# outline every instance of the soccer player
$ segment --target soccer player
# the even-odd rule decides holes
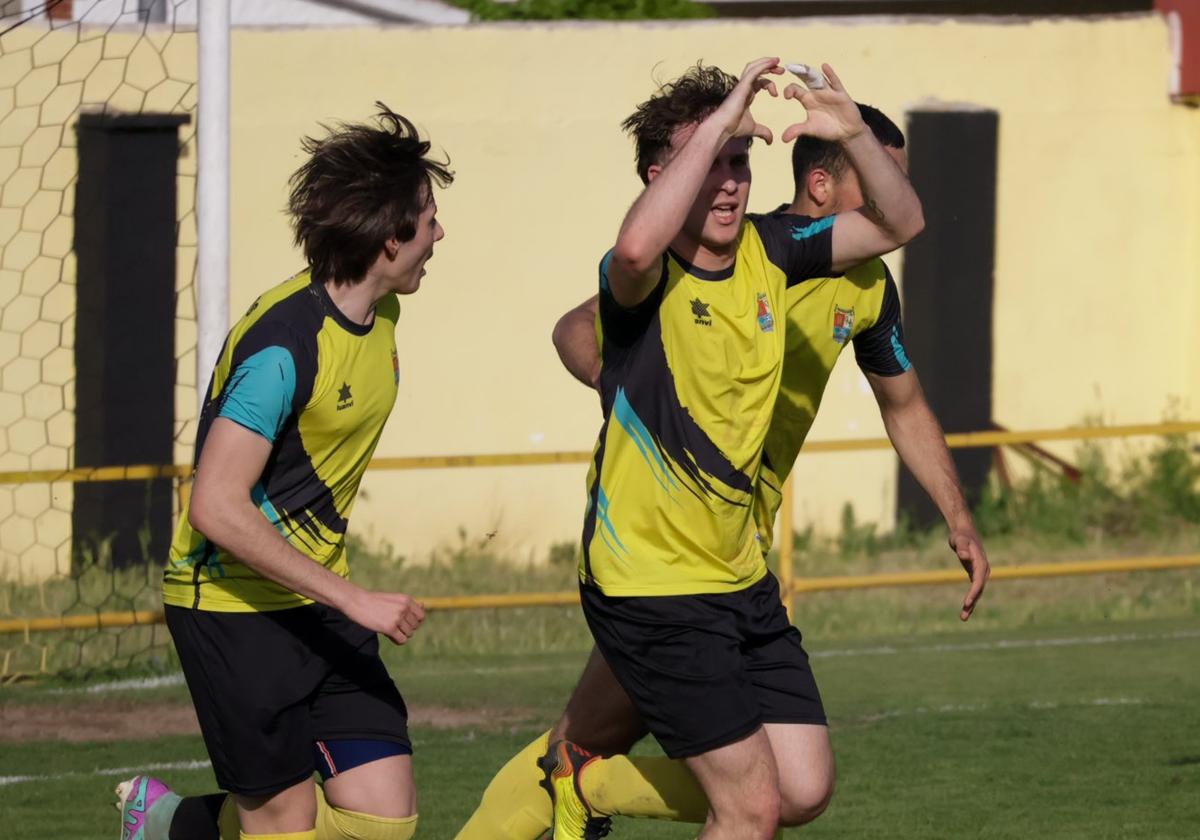
[[[605,418],[591,469],[580,574],[582,607],[598,649],[668,758],[684,759],[709,801],[709,816],[700,838],[772,837],[781,824],[802,823],[808,773],[827,741],[825,718],[798,631],[791,625],[757,539],[753,490],[780,382],[785,329],[775,318],[786,308],[786,290],[812,277],[829,276],[901,246],[924,227],[920,203],[906,177],[864,124],[858,109],[828,64],[818,84],[789,86],[784,95],[802,100],[808,119],[783,131],[784,141],[807,134],[839,144],[859,175],[866,198],[863,209],[804,224],[785,216],[744,217],[749,190],[748,138],[772,136],[749,113],[756,91],[775,89],[764,74],[783,71],[775,58],[752,62],[735,85],[710,108],[678,98],[679,84],[644,103],[626,123],[638,138],[639,166],[647,187],[629,212],[600,270],[601,395]],[[565,741],[556,746],[549,782],[556,797],[555,837],[586,837],[593,817],[575,796],[574,774],[587,760]]]
[[[796,783],[815,746],[812,731],[824,723],[798,634],[789,622],[755,534],[754,485],[780,381],[785,329],[775,322],[789,286],[850,267],[904,244],[922,228],[920,204],[904,175],[865,127],[857,108],[829,66],[819,86],[788,86],[785,96],[802,100],[809,118],[783,132],[785,140],[808,133],[841,144],[874,201],[870,208],[802,226],[782,217],[744,217],[749,185],[748,144],[753,135],[770,141],[771,131],[754,120],[748,108],[758,90],[776,91],[766,74],[783,72],[776,59],[752,61],[738,80],[700,67],[645,102],[625,124],[637,138],[639,172],[648,186],[630,210],[600,269],[601,394],[605,417],[590,476],[580,575],[583,609],[599,651],[668,757],[684,759],[709,800],[709,818],[701,837],[771,836],[781,822],[794,822]],[[556,794],[555,837],[583,837],[597,832],[592,813],[572,806],[575,770],[585,762],[570,743],[560,743],[548,782]]]
[[[414,835],[417,817],[406,706],[378,654],[378,633],[401,645],[423,622],[423,606],[406,594],[365,590],[350,581],[345,548],[347,526],[359,484],[396,399],[398,376],[395,330],[400,308],[397,296],[417,292],[435,244],[443,237],[432,187],[453,182],[448,166],[429,157],[430,148],[409,120],[380,104],[376,124],[339,125],[322,138],[303,141],[309,158],[292,177],[289,207],[296,238],[309,268],[260,296],[229,333],[212,377],[197,434],[194,488],[172,544],[162,587],[166,616],[218,783],[226,794],[182,799],[150,776],[138,776],[119,787],[124,840],[169,840],[353,838],[403,840]],[[314,770],[324,779],[320,796],[313,782]]]
[[[903,338],[894,286],[881,261],[873,260],[837,278],[814,279],[787,289],[787,343],[782,384],[766,445],[773,470],[764,469],[756,486],[756,503],[764,551],[768,547],[780,498],[777,475],[787,475],[812,422],[834,362],[849,339],[878,396],[887,428],[903,458],[937,502],[951,527],[951,541],[974,580],[961,617],[968,617],[987,580],[987,561],[962,496],[940,428],[925,402],[910,364],[891,347],[902,353]],[[479,808],[459,835],[460,840],[495,837],[511,840],[535,840],[551,821],[551,800],[534,789],[536,756],[549,742],[568,737],[600,755],[624,753],[647,731],[600,656],[594,652],[564,714],[555,727],[506,764],[486,790]],[[589,760],[574,780],[574,796],[591,809],[593,832],[599,834],[606,813],[701,822],[707,817],[708,804],[690,772],[678,764],[658,758]],[[863,202],[857,176],[835,143],[802,136],[792,149],[795,199],[775,212],[819,218],[857,208]],[[585,385],[598,386],[600,363],[595,330],[597,297],[560,318],[553,337],[565,366]],[[804,822],[817,817],[829,801],[835,776],[831,749],[818,750],[795,816]],[[878,109],[859,105],[864,121],[900,166],[907,170],[903,133]]]

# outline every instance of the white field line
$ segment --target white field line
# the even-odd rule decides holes
[[[997,707],[990,704],[946,704],[932,707],[921,706],[910,709],[895,709],[856,717],[857,721],[872,722],[888,719],[933,714],[942,714],[966,712],[972,713],[987,711]],[[1120,697],[1101,697],[1092,699],[1066,702],[1044,701],[1032,701],[1023,707],[1039,711],[1093,707],[1112,707],[1142,705],[1147,701],[1138,698]]]
[[[46,693],[59,695],[64,694],[94,694],[115,692],[148,690],[165,687],[172,687],[184,684],[184,678],[181,672],[155,677],[131,679],[92,684],[85,687],[73,688],[59,688],[50,690]]]
[[[897,646],[883,646],[864,648],[849,648],[818,651],[809,654],[813,658],[829,658],[871,656],[886,656],[916,653],[948,653],[1010,650],[1114,644],[1147,641],[1168,641],[1200,639],[1200,629],[1162,634],[1142,634],[1134,633],[1058,638],[1015,640],[1001,640],[982,642],[944,643],[931,645]]]
[[[100,768],[89,771],[73,771],[57,774],[0,776],[0,787],[21,783],[43,781],[53,781],[76,777],[102,777],[106,776],[129,777],[154,771],[197,770],[207,769],[212,766],[208,760],[191,760],[186,761],[151,763],[136,767]]]
[[[1200,639],[1200,629],[1160,634],[1129,633],[1056,638],[1004,640],[905,646],[883,646],[821,650],[810,653],[813,659],[873,656],[888,656],[931,653],[953,653],[1101,645],[1151,641],[1175,641]],[[511,667],[491,666],[456,668],[423,667],[403,669],[396,674],[402,680],[404,674],[449,676],[458,675],[487,675],[545,672],[580,669],[581,662],[564,662],[553,664],[534,664]],[[182,685],[184,681],[181,673],[156,677],[115,681],[76,688],[58,688],[46,692],[53,694],[94,694],[145,690]]]

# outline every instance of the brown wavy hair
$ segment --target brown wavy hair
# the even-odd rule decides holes
[[[448,162],[430,159],[431,143],[421,139],[413,123],[378,101],[375,124],[337,124],[321,138],[304,137],[301,147],[310,157],[289,179],[290,191],[288,205],[296,244],[302,248],[315,282],[352,283],[363,278],[389,238],[407,242],[414,237],[419,216],[431,200],[433,183],[446,188],[455,179]]]
[[[637,172],[644,182],[648,182],[648,170],[651,165],[663,163],[665,154],[670,147],[672,136],[679,127],[701,121],[718,108],[737,83],[737,78],[716,67],[699,62],[681,77],[660,87],[651,98],[638,105],[634,113],[622,121],[622,128],[635,139]]]

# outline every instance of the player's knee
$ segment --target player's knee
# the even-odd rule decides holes
[[[803,825],[816,819],[826,810],[832,798],[834,790],[834,779],[832,775],[821,774],[817,776],[791,782],[782,786],[780,800],[780,825],[793,827]]]

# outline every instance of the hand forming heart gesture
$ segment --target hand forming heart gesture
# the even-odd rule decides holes
[[[797,100],[807,110],[807,119],[789,126],[783,133],[784,143],[805,135],[834,142],[848,141],[866,129],[857,106],[830,65],[822,65],[822,72],[803,64],[792,64],[786,66],[805,83],[791,83],[784,89],[784,98]],[[769,74],[779,75],[784,73],[784,67],[775,57],[764,57],[747,64],[736,85],[712,117],[721,121],[728,137],[759,137],[769,144],[774,140],[771,129],[755,120],[750,109],[756,95],[764,89],[772,96],[779,96],[775,82],[765,77]]]
[[[805,65],[789,65],[788,69],[801,78],[805,84],[792,83],[785,88],[784,99],[796,99],[807,111],[807,120],[789,126],[783,133],[784,143],[805,135],[833,142],[841,142],[851,139],[864,131],[865,127],[857,105],[845,89],[841,81],[828,63],[822,65],[823,73]]]

